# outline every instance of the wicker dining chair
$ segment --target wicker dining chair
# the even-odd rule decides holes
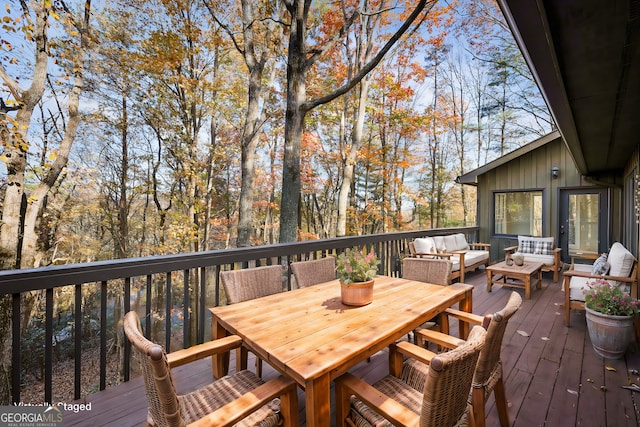
[[[297,387],[294,381],[281,376],[266,382],[251,372],[244,370],[213,381],[208,385],[185,395],[177,395],[172,378],[171,368],[230,350],[241,345],[241,339],[237,336],[230,336],[174,352],[167,355],[161,346],[150,341],[143,336],[138,315],[132,310],[124,317],[124,330],[125,334],[139,355],[149,407],[147,418],[147,426],[184,426],[188,424],[194,425],[239,426],[298,426]]]
[[[291,269],[296,281],[298,288],[304,288],[316,284],[330,281],[336,279],[336,262],[335,257],[329,256],[320,259],[304,261],[300,261],[291,263]]]
[[[451,309],[447,310],[446,313],[472,325],[483,325],[487,330],[486,343],[480,354],[474,376],[469,400],[472,404],[474,409],[475,423],[477,427],[485,427],[485,407],[487,400],[493,391],[501,427],[509,427],[506,396],[503,378],[503,372],[501,358],[501,351],[502,343],[508,321],[519,308],[522,302],[522,297],[516,292],[512,292],[504,308],[492,315],[482,316]],[[444,348],[454,348],[461,343],[461,339],[436,331],[423,329],[416,332],[421,337]],[[422,369],[424,373],[427,367],[412,366],[416,370]]]
[[[403,266],[402,277],[406,279],[442,285],[451,285],[452,262],[446,259],[411,258],[405,258],[403,261]]]
[[[402,344],[402,353],[412,358],[416,358],[427,364],[427,375],[413,378],[413,371],[407,362],[403,362],[401,371],[398,376],[390,366],[391,373],[376,383],[371,385],[348,373],[344,374],[335,381],[336,412],[336,426],[343,426],[418,426],[443,427],[475,425],[471,406],[467,400],[476,364],[485,340],[486,332],[482,327],[476,326],[471,331],[467,340],[455,350],[437,355],[405,341],[397,344]],[[421,388],[416,387],[416,382],[420,382]]]
[[[233,304],[274,294],[283,291],[283,268],[279,265],[265,266],[245,269],[224,271],[220,271],[220,280],[224,290],[228,304]],[[237,370],[244,370],[247,366],[248,352],[245,347],[240,347],[237,352]],[[262,361],[256,357],[256,372],[258,376],[262,377]]]
[[[441,285],[451,285],[452,262],[447,259],[419,258],[404,258],[402,268],[402,278]],[[437,317],[419,326],[422,328],[435,328],[440,322]],[[424,346],[424,342],[414,331],[413,342],[420,346]]]

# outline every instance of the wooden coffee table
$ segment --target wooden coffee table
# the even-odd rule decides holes
[[[536,288],[540,290],[542,281],[542,263],[525,262],[522,266],[513,265],[509,266],[503,261],[496,264],[486,267],[487,281],[487,291],[490,292],[493,284],[499,284],[503,286],[517,287],[525,289],[525,298],[530,300],[531,286],[531,277],[537,274],[537,281]]]

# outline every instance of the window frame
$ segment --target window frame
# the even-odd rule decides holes
[[[499,238],[517,238],[518,234],[502,233],[496,232],[496,199],[497,195],[504,194],[505,199],[507,194],[520,193],[529,193],[540,192],[542,200],[541,209],[541,226],[540,237],[544,236],[545,234],[547,220],[546,209],[546,188],[527,188],[525,189],[516,189],[518,190],[509,189],[491,190],[490,222],[491,236]]]

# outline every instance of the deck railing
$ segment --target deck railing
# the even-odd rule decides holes
[[[12,299],[12,399],[15,404],[21,401],[21,394],[26,386],[23,358],[43,366],[40,380],[43,386],[43,403],[62,401],[72,396],[53,396],[54,354],[60,356],[57,347],[64,343],[71,350],[68,357],[73,360],[73,399],[79,399],[93,390],[104,390],[107,386],[108,356],[117,348],[122,351],[118,355],[117,381],[129,381],[131,375],[131,348],[118,323],[122,315],[133,308],[144,315],[142,322],[145,335],[159,342],[163,341],[168,352],[202,342],[210,336],[210,324],[207,307],[225,304],[225,299],[218,279],[220,270],[276,264],[284,266],[284,289],[291,290],[291,273],[288,267],[291,262],[338,254],[347,248],[364,248],[374,251],[381,261],[380,274],[400,275],[402,257],[408,253],[407,244],[416,237],[463,232],[469,242],[477,242],[477,227],[464,227],[415,231],[340,238],[172,255],[124,259],[22,270],[0,271],[0,297]],[[83,353],[99,345],[99,366],[94,375],[83,374]],[[35,321],[44,332],[39,335],[29,335],[27,350],[26,337]],[[30,313],[20,312],[26,305]],[[40,342],[32,343],[38,337]]]

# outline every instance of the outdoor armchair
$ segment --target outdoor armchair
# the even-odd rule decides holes
[[[559,272],[562,267],[562,263],[560,257],[562,249],[555,246],[555,241],[554,237],[540,237],[526,236],[518,235],[518,245],[504,248],[505,258],[519,255],[523,256],[525,262],[534,262],[543,264],[542,271],[553,271],[553,281],[558,283]]]
[[[601,270],[599,259],[591,265],[581,264],[575,264],[572,269],[565,271],[563,275],[564,305],[565,325],[570,327],[570,319],[571,309],[585,310],[585,300],[584,291],[594,280],[605,280],[613,285],[622,287],[631,294],[634,298],[638,298],[637,279],[637,271],[638,263],[634,256],[619,242],[615,242],[611,247],[605,262],[605,268]]]
[[[297,387],[294,381],[281,376],[266,382],[251,372],[244,370],[221,378],[204,387],[185,395],[177,395],[171,373],[171,368],[238,347],[242,340],[236,336],[230,336],[174,352],[167,355],[161,346],[150,341],[143,336],[138,315],[133,310],[124,317],[124,331],[127,337],[140,356],[149,409],[146,425],[163,426],[212,426],[280,426],[298,426]]]
[[[344,374],[335,381],[336,401],[336,426],[379,426],[383,425],[444,427],[474,425],[474,420],[471,406],[467,401],[473,375],[480,351],[484,345],[486,332],[482,327],[475,326],[471,331],[468,340],[454,350],[437,355],[405,341],[392,345],[392,353],[399,355],[390,359],[390,374],[372,385],[367,383],[348,373]],[[422,372],[418,372],[418,376],[414,378],[414,371],[409,363],[410,359],[403,363],[397,363],[403,359],[402,354],[422,361],[426,367],[426,375],[422,376]]]
[[[402,268],[402,278],[412,280],[447,286],[451,284],[452,262],[447,259],[415,258],[404,258]],[[435,319],[421,325],[422,328],[433,328],[436,324]],[[414,331],[414,343],[420,345],[419,339]]]
[[[304,261],[300,261],[291,263],[291,269],[296,281],[298,288],[302,288],[316,284],[330,281],[336,279],[336,262],[335,257],[329,256],[320,259]]]
[[[232,304],[278,293],[283,291],[283,268],[279,265],[272,265],[245,269],[224,271],[220,271],[220,280],[224,290],[228,304]],[[237,352],[237,370],[246,369],[248,360],[248,352],[245,347],[240,347]],[[262,375],[262,362],[256,355],[256,371],[259,377]]]
[[[485,404],[493,391],[501,427],[509,427],[506,396],[504,384],[501,357],[501,351],[502,343],[508,321],[519,308],[522,302],[521,296],[516,292],[512,292],[504,308],[492,315],[488,315],[484,317],[453,309],[447,311],[448,314],[472,325],[481,325],[487,329],[486,342],[480,353],[473,379],[469,400],[472,404],[476,427],[481,427],[485,426]],[[441,332],[425,329],[416,331],[420,337],[443,348],[452,349],[457,347],[465,341]],[[421,370],[426,373],[426,368],[417,365],[413,367],[417,371]]]

